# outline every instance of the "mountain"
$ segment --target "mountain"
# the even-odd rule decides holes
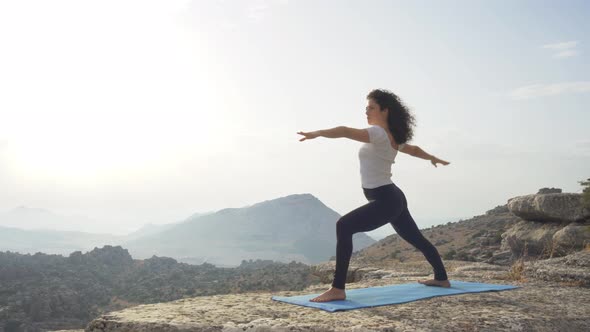
[[[297,261],[309,264],[327,260],[335,254],[336,241],[335,224],[340,217],[338,213],[329,208],[311,194],[297,194],[254,204],[240,208],[227,208],[216,212],[196,213],[182,221],[164,225],[148,224],[136,231],[125,236],[54,230],[38,230],[42,225],[57,225],[61,217],[47,210],[19,207],[6,214],[13,217],[7,219],[13,224],[33,229],[0,226],[0,250],[5,250],[23,253],[35,253],[40,252],[66,255],[75,251],[83,251],[106,245],[123,245],[137,259],[149,258],[154,255],[171,257],[185,263],[194,264],[210,263],[222,267],[234,267],[239,265],[242,260],[263,259],[281,262]],[[376,241],[363,233],[358,233],[353,236],[354,249],[359,250],[372,244]]]
[[[126,235],[115,235],[106,233],[102,223],[83,216],[63,216],[42,208],[33,208],[20,206],[6,212],[0,213],[0,251],[3,250],[24,253],[34,253],[38,252],[67,255],[75,251],[92,250],[92,248],[107,245],[116,244],[154,234],[170,228],[179,222],[167,224],[147,224],[136,231]],[[212,212],[191,214],[191,218],[207,215]],[[100,232],[91,232],[81,231],[81,229],[93,229]]]
[[[106,234],[96,234],[79,232],[41,230],[27,230],[11,227],[4,227],[0,226],[0,251],[8,251],[24,253],[35,253],[39,252],[55,254],[67,255],[75,251],[89,250],[96,246],[102,246],[108,244],[114,244],[123,241],[123,237]]]
[[[160,232],[168,229],[175,226],[178,223],[162,224],[156,224],[148,223],[137,230],[125,236],[126,240],[138,239],[139,238],[156,234]]]
[[[171,228],[184,221],[185,220],[166,224],[157,224],[149,223],[143,226],[139,229],[123,237],[127,240],[131,240],[136,239],[147,236],[153,235],[163,231]],[[206,213],[195,213],[191,215],[188,219],[194,219],[206,215],[213,213],[211,211]]]
[[[100,226],[102,223],[84,216],[66,216],[60,215],[48,210],[40,208],[33,208],[24,206],[20,206],[0,214],[0,226],[11,227],[27,230],[47,230],[70,231],[88,231],[92,232],[103,233],[104,229]]]
[[[136,258],[140,259],[158,255],[171,257],[183,262],[196,263],[207,262],[220,266],[238,266],[242,260],[255,259],[264,259],[282,262],[298,261],[309,264],[325,261],[335,254],[336,242],[335,223],[341,216],[310,194],[295,194],[262,202],[242,208],[227,208],[207,215],[190,218],[158,233],[127,241],[121,244]],[[358,233],[353,236],[354,250],[359,250],[376,242],[364,233]]]

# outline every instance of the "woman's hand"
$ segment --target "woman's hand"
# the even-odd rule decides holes
[[[321,136],[319,131],[307,132],[300,132],[302,131],[296,133],[299,134],[306,136],[302,138],[298,141],[303,141],[307,139],[312,139]]]
[[[447,162],[435,157],[434,156],[431,160],[431,163],[436,167],[437,167],[436,163],[442,163],[440,164],[447,165],[451,163]]]

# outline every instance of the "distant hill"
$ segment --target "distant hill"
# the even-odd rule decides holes
[[[58,254],[66,256],[75,251],[85,251],[97,246],[101,246],[118,243],[123,241],[123,237],[106,234],[96,234],[80,232],[59,231],[45,230],[25,230],[13,227],[4,227],[0,226],[0,251],[7,251],[33,254],[39,252],[53,254]]]
[[[116,244],[154,234],[172,227],[177,223],[163,224],[147,224],[138,230],[127,235],[115,235],[103,232],[97,233],[78,231],[68,229],[85,228],[80,224],[97,223],[96,229],[101,228],[100,223],[91,219],[82,217],[72,217],[62,216],[46,209],[34,208],[21,206],[0,214],[0,251],[8,251],[33,254],[39,252],[51,254],[60,254],[66,256],[75,251],[87,251],[93,248]],[[194,213],[191,217],[203,216],[209,213]]]
[[[238,266],[242,260],[263,259],[285,262],[296,261],[309,264],[325,261],[335,254],[336,240],[335,225],[340,215],[325,205],[311,194],[296,194],[266,201],[242,208],[228,208],[203,216],[194,217],[154,234],[123,242],[122,246],[128,249],[132,256],[138,259],[148,258],[155,254],[175,258],[182,262],[197,264],[206,262],[221,266]],[[359,250],[377,242],[363,233],[353,235],[354,249]]]
[[[104,233],[100,222],[84,216],[66,216],[55,213],[46,209],[20,206],[5,212],[0,212],[0,226],[8,227],[12,227],[24,230],[42,230],[65,231],[84,231],[100,233]]]
[[[156,234],[173,227],[187,220],[195,219],[196,218],[213,213],[215,212],[207,212],[205,213],[195,213],[191,215],[191,216],[184,220],[171,223],[163,224],[157,224],[149,223],[143,226],[139,229],[123,237],[124,241],[128,241]]]
[[[162,225],[148,224],[136,231],[125,236],[53,230],[39,230],[34,228],[59,222],[60,217],[50,211],[20,207],[7,214],[13,217],[9,224],[18,224],[17,220],[29,220],[27,226],[34,229],[26,230],[14,227],[0,227],[0,250],[31,254],[39,252],[66,255],[76,251],[86,251],[106,245],[121,245],[128,249],[134,258],[145,259],[154,255],[172,257],[183,263],[195,264],[210,263],[220,267],[234,267],[240,265],[242,260],[263,259],[281,262],[297,261],[308,264],[324,261],[335,255],[336,240],[335,223],[341,216],[310,194],[300,194],[269,200],[241,208],[228,208],[215,212],[195,213],[183,221]],[[355,250],[359,250],[377,242],[363,233],[356,233],[353,238]],[[44,216],[50,219],[46,224],[43,220]]]

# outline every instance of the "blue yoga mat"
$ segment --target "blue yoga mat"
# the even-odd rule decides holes
[[[517,286],[510,285],[490,284],[464,281],[450,280],[451,287],[447,288],[435,286],[428,286],[418,283],[401,284],[352,289],[346,289],[346,300],[342,300],[325,302],[313,302],[308,301],[322,293],[294,296],[272,296],[272,300],[321,309],[331,312],[350,310],[361,308],[403,303],[440,296],[444,296],[467,293],[471,293],[493,291],[499,291],[520,288]]]

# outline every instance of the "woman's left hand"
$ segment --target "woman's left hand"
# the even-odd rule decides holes
[[[431,159],[431,163],[436,167],[437,167],[436,163],[442,163],[440,164],[447,165],[451,163],[449,162],[447,162],[442,160],[435,157]]]
[[[303,141],[307,139],[312,139],[321,136],[319,132],[320,131],[306,132],[300,132],[302,131],[296,133],[299,134],[306,136],[302,138],[298,141]]]

